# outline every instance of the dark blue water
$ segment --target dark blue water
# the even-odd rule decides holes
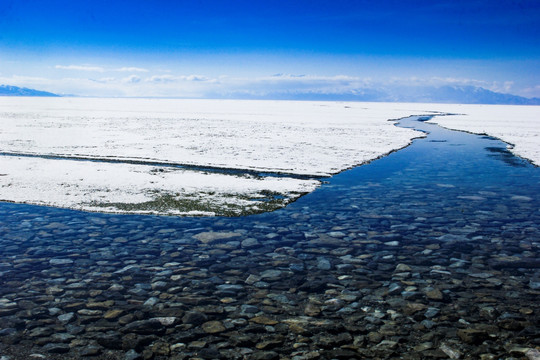
[[[538,336],[516,335],[537,324],[540,232],[540,169],[508,152],[505,144],[494,138],[447,130],[414,118],[400,120],[399,125],[426,132],[427,137],[415,140],[412,145],[380,159],[329,178],[319,189],[279,211],[241,218],[184,218],[149,216],[97,214],[45,207],[0,203],[0,314],[14,334],[22,334],[21,320],[28,326],[57,326],[56,331],[73,329],[58,323],[46,310],[54,305],[63,314],[73,310],[63,307],[78,302],[114,300],[117,308],[141,312],[139,317],[168,316],[175,311],[188,311],[192,306],[181,301],[204,297],[204,303],[220,306],[225,296],[230,305],[208,317],[223,322],[248,316],[240,313],[239,305],[265,298],[268,314],[278,319],[304,316],[305,303],[319,299],[321,304],[339,297],[340,307],[322,305],[321,317],[338,322],[350,336],[364,336],[381,324],[365,320],[372,310],[400,312],[406,302],[417,302],[438,309],[442,317],[403,317],[396,326],[412,326],[410,322],[422,323],[401,337],[391,351],[406,351],[425,337],[423,346],[441,353],[448,339],[457,341],[450,348],[471,353],[488,350],[456,337],[456,327],[465,324],[492,324],[501,341],[489,345],[501,353],[504,339],[512,339],[519,344],[529,343]],[[38,323],[13,305],[1,305],[5,302],[30,299],[43,308]],[[100,326],[109,326],[112,333],[122,325],[78,314],[72,322],[78,326],[100,321]],[[205,232],[228,233],[232,237],[202,242],[196,237]],[[286,353],[291,353],[295,337],[285,331],[282,346]],[[362,340],[359,352],[369,356],[378,342]],[[495,307],[493,318],[479,317],[485,307]],[[63,288],[52,300],[47,289],[54,285]],[[144,303],[153,296],[159,303],[150,310]],[[231,326],[237,331],[253,331],[239,322]],[[412,269],[396,274],[396,264],[405,264]],[[25,346],[34,346],[36,338],[21,337]],[[79,337],[91,339],[96,334],[87,328]],[[441,290],[440,297],[425,295],[434,287]],[[219,288],[223,283],[239,285],[239,290]],[[114,283],[122,288],[114,292],[105,291]],[[191,329],[190,324],[183,324],[177,331]],[[507,326],[508,318],[519,323]],[[246,281],[249,275],[255,275],[255,281]],[[312,350],[322,345],[306,344]],[[279,270],[269,276],[267,270]],[[210,339],[208,349],[215,350]],[[231,353],[239,350],[231,345]]]

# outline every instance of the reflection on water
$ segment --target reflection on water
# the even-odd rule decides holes
[[[132,358],[275,359],[286,356],[293,359],[376,358],[441,358],[464,354],[471,356],[525,356],[527,349],[539,345],[538,315],[539,309],[540,170],[507,152],[505,144],[492,138],[452,131],[412,118],[400,121],[398,126],[411,127],[430,134],[408,147],[376,161],[329,178],[321,188],[279,211],[240,218],[185,218],[95,214],[45,207],[0,203],[0,353],[15,359],[35,353],[74,358],[85,356],[118,359]]]

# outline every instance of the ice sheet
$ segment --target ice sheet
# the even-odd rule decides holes
[[[418,133],[408,129],[396,128],[388,119],[404,117],[421,111],[414,105],[346,103],[324,102],[192,100],[140,99],[38,98],[1,98],[0,103],[0,151],[7,152],[140,160],[242,169],[250,169],[325,176],[373,159],[407,145]]]
[[[0,200],[72,208],[91,211],[193,215],[230,215],[251,213],[276,209],[315,189],[319,181],[299,179],[294,175],[326,176],[377,158],[409,144],[412,138],[423,135],[412,130],[395,127],[389,120],[414,115],[431,115],[441,113],[457,113],[466,115],[437,116],[433,121],[451,128],[492,135],[515,145],[512,151],[540,165],[540,107],[424,104],[323,102],[144,99],[35,98],[0,98],[0,152],[12,154],[32,154],[40,157],[0,156]],[[284,177],[253,176],[249,174],[209,173],[195,169],[179,169],[158,163],[286,173]],[[60,156],[64,159],[46,159],[41,156]],[[94,159],[99,161],[77,161],[72,158]],[[100,160],[114,160],[119,162],[111,163]]]

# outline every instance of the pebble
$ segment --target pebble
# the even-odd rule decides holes
[[[205,332],[209,334],[213,334],[225,331],[226,329],[224,325],[219,321],[210,321],[202,324],[202,328]]]
[[[66,259],[54,258],[48,261],[52,265],[69,265],[74,263],[74,261],[70,259]]]
[[[333,267],[332,266],[329,260],[325,258],[322,257],[318,259],[317,264],[317,268],[320,270],[329,270]]]

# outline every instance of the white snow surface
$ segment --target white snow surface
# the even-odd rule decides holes
[[[136,204],[154,200],[160,196],[168,195],[178,199],[185,199],[211,203],[210,209],[246,207],[255,211],[261,203],[253,200],[248,200],[244,197],[264,198],[263,191],[276,192],[288,197],[285,203],[313,190],[320,184],[316,180],[302,180],[284,177],[265,177],[261,179],[250,176],[237,176],[155,166],[68,160],[60,160],[24,157],[0,156],[0,199],[17,202],[61,207],[92,211],[148,213],[175,215],[215,215],[215,210],[199,213],[171,208],[126,210],[107,204]]]
[[[182,215],[213,215],[218,209],[243,207],[255,210],[265,202],[249,200],[264,197],[268,192],[283,194],[282,206],[304,193],[312,191],[320,184],[315,180],[297,179],[294,175],[327,176],[377,158],[407,145],[422,133],[397,127],[389,120],[415,115],[432,115],[440,113],[457,113],[465,115],[435,117],[433,121],[450,128],[491,135],[513,144],[513,152],[540,164],[539,107],[426,104],[218,100],[58,98],[42,98],[0,97],[0,152],[14,156],[0,156],[0,200],[71,208],[93,211],[150,213]],[[158,199],[164,196],[193,200],[212,205],[207,209],[177,209],[173,207],[154,209],[121,209],[111,204],[140,204]],[[157,164],[172,164],[285,173],[284,178],[207,172],[194,169],[181,169]],[[17,154],[63,157],[62,159],[16,156]],[[72,158],[96,160],[92,161],[79,161]],[[105,162],[99,160],[114,160],[118,162]]]
[[[465,131],[478,134],[486,134],[500,139],[509,144],[509,148],[514,154],[527,159],[536,165],[540,167],[540,106],[520,106],[498,105],[449,105],[438,104],[429,106],[438,111],[455,114],[451,116],[437,116],[429,121],[450,129]]]
[[[0,147],[3,152],[87,157],[92,158],[125,159],[242,169],[326,176],[373,159],[407,145],[418,133],[408,129],[397,128],[385,120],[399,118],[420,112],[416,105],[319,102],[209,100],[54,98],[22,98],[0,97]]]

